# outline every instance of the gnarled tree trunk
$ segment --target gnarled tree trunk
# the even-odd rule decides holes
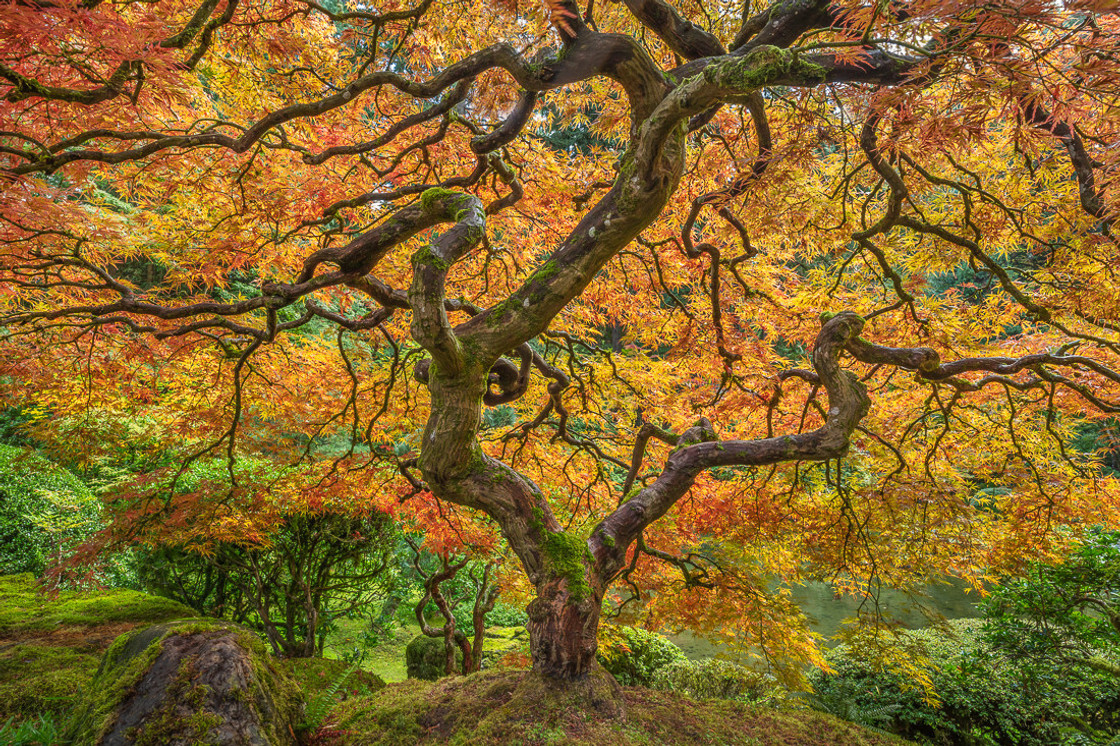
[[[537,585],[537,596],[527,608],[531,658],[534,670],[548,678],[564,680],[577,680],[586,677],[596,664],[597,634],[603,593],[583,587],[589,585],[586,578],[577,581],[570,576],[551,576]]]

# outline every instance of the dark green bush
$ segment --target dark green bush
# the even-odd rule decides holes
[[[718,699],[758,701],[764,698],[775,689],[776,683],[773,677],[733,662],[716,659],[694,660],[677,660],[659,668],[653,673],[652,684],[654,688],[682,693],[694,699]]]
[[[598,662],[623,685],[652,687],[657,670],[671,663],[688,660],[680,648],[660,634],[629,626],[602,624],[599,631],[599,641]]]
[[[983,642],[993,656],[998,656],[1016,671],[1024,691],[1031,699],[1066,703],[1062,716],[1088,738],[1106,739],[1112,737],[1120,744],[1120,532],[1089,531],[1080,545],[1059,564],[1033,563],[1022,577],[1009,579],[997,586],[984,604]]]
[[[446,657],[444,639],[419,635],[409,642],[406,648],[406,657],[407,673],[409,678],[427,680],[435,680],[447,675],[445,668],[446,664]],[[462,652],[455,648],[455,665],[457,671],[462,668]]]
[[[1045,696],[1038,696],[1038,690],[1029,686],[1018,669],[989,650],[980,636],[981,620],[953,620],[945,629],[931,628],[904,633],[910,642],[922,648],[929,660],[929,675],[936,702],[930,701],[929,692],[899,674],[877,668],[855,656],[843,645],[830,653],[829,661],[836,671],[832,674],[817,672],[811,677],[816,694],[810,701],[817,708],[864,725],[878,727],[919,742],[949,746],[1054,746],[1078,743],[1108,743],[1109,736],[1081,728],[1080,715],[1083,704],[1109,696],[1105,681],[1091,682],[1072,676],[1063,690],[1052,690]]]

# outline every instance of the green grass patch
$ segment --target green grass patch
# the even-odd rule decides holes
[[[0,724],[0,744],[7,746],[56,746],[62,742],[62,735],[64,719],[54,715],[41,715],[29,720],[19,721],[13,718]]]
[[[345,656],[364,655],[362,670],[376,675],[385,682],[403,682],[407,677],[405,658],[405,649],[409,641],[420,632],[418,625],[397,625],[391,629],[388,636],[375,646],[366,645],[364,633],[368,628],[368,621],[358,618],[343,618],[335,620],[335,629],[328,635],[323,657],[331,659],[339,659]]]
[[[325,658],[342,658],[346,656],[365,655],[361,668],[365,671],[375,674],[387,683],[407,681],[406,648],[409,642],[421,632],[418,624],[398,624],[392,628],[388,637],[375,646],[369,646],[364,643],[363,633],[368,627],[368,622],[362,619],[343,619],[335,620],[335,629],[328,635],[324,653]],[[483,648],[487,658],[496,659],[509,652],[527,652],[528,634],[524,627],[493,627],[487,627]],[[441,622],[438,618],[430,621],[438,626]]]

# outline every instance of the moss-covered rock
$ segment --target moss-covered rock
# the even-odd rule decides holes
[[[409,642],[405,652],[408,678],[433,681],[446,675],[446,655],[444,639],[418,635]],[[462,653],[456,646],[455,651],[455,665],[458,671],[462,669]]]
[[[231,623],[195,619],[155,625],[121,636],[106,653],[89,690],[66,733],[74,746],[200,746],[204,744],[251,744],[255,746],[294,746],[303,700],[297,684],[275,664],[257,637],[247,630]]]
[[[736,703],[719,701],[695,702],[677,694],[634,687],[622,689],[625,717],[608,707],[597,707],[587,699],[590,693],[577,687],[551,687],[527,671],[486,671],[466,677],[448,677],[435,682],[412,681],[390,685],[373,697],[353,699],[340,705],[332,715],[330,726],[342,732],[346,746],[404,746],[446,744],[453,746],[534,746],[538,744],[569,744],[573,746],[628,746],[632,744],[656,744],[660,746],[698,746],[704,744],[751,746],[885,746],[907,742],[814,712],[782,712]]]
[[[53,594],[41,594],[38,582],[31,573],[0,576],[0,638],[35,632],[53,632],[64,626],[93,626],[119,623],[142,624],[194,616],[195,612],[184,605],[168,599],[135,591],[118,589],[94,592],[63,591]]]

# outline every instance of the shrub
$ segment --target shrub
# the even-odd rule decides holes
[[[100,528],[101,505],[81,480],[68,471],[39,456],[16,447],[0,445],[0,574],[31,572],[38,576],[65,557],[76,545]]]
[[[678,660],[658,668],[653,675],[653,688],[678,692],[694,699],[726,699],[730,700],[759,701],[772,692],[776,685],[774,678],[734,662],[717,659],[694,660]]]
[[[652,687],[654,674],[659,669],[674,662],[688,660],[681,649],[660,634],[629,626],[602,624],[599,630],[599,643],[598,662],[623,685]]]
[[[1034,699],[1066,703],[1063,717],[1087,734],[1098,732],[1120,735],[1120,532],[1089,531],[1082,543],[1059,564],[1032,563],[1022,577],[1007,580],[994,590],[984,604],[983,642],[988,649],[1016,671],[1025,693]]]
[[[485,618],[487,626],[512,627],[522,627],[526,625],[528,618],[526,613],[523,608],[508,603],[498,602],[492,610],[486,614]]]
[[[410,679],[435,680],[445,676],[446,654],[443,638],[434,638],[423,635],[419,635],[409,642],[405,652],[406,656],[407,674]],[[456,668],[461,668],[462,662],[462,652],[455,647]]]
[[[855,722],[881,728],[919,742],[935,744],[1046,746],[1080,742],[1078,698],[1100,697],[1101,692],[1094,693],[1074,681],[1062,696],[1037,697],[1014,666],[994,655],[982,643],[979,620],[953,620],[945,629],[931,628],[904,633],[909,642],[921,647],[927,657],[929,679],[936,701],[931,701],[927,691],[898,673],[877,668],[842,646],[828,654],[835,673],[816,672],[811,679],[817,694],[809,699],[815,708]]]

